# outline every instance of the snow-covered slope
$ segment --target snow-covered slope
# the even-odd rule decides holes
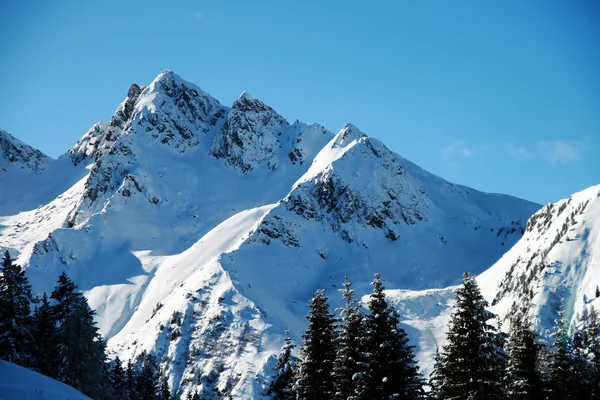
[[[493,312],[497,314],[503,329],[509,329],[511,316],[517,311],[528,310],[533,323],[544,341],[552,330],[559,309],[564,310],[564,315],[571,324],[575,324],[584,306],[600,307],[600,298],[595,298],[596,288],[600,283],[600,184],[572,195],[567,199],[545,206],[528,220],[523,237],[491,267],[477,277],[477,281]],[[389,294],[402,316],[403,321],[413,333],[420,350],[419,358],[428,371],[436,345],[441,345],[444,341],[456,287],[449,287],[445,289],[433,289],[422,291],[391,290]]]
[[[566,199],[553,204],[548,204],[530,218],[523,238],[491,268],[481,275],[478,279],[483,291],[499,314],[506,318],[522,305],[530,305],[537,326],[541,329],[550,328],[557,317],[557,310],[561,308],[565,311],[565,316],[571,323],[575,323],[577,316],[581,314],[585,303],[595,303],[596,288],[600,283],[600,184],[577,193]]]
[[[5,400],[89,400],[89,398],[73,388],[62,383],[19,366],[0,360],[0,399]]]
[[[158,356],[169,376],[171,386],[181,395],[197,384],[209,394],[216,388],[240,398],[259,398],[274,355],[278,351],[284,329],[289,326],[297,341],[305,325],[306,303],[316,287],[325,286],[334,304],[339,301],[337,286],[349,274],[360,294],[367,293],[374,271],[381,271],[388,288],[423,289],[456,283],[463,268],[480,272],[493,263],[521,237],[526,219],[540,206],[508,196],[484,193],[448,182],[425,171],[349,124],[336,135],[317,124],[289,123],[274,110],[245,92],[229,108],[167,69],[146,87],[133,85],[109,123],[98,123],[64,156],[47,164],[64,174],[40,172],[53,196],[37,193],[38,182],[32,178],[21,183],[37,194],[29,204],[15,200],[0,204],[0,245],[18,255],[37,291],[50,291],[58,274],[64,269],[87,295],[111,350],[127,358],[146,350]]]

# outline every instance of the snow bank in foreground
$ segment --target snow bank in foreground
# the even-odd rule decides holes
[[[0,400],[89,400],[89,398],[71,387],[47,377],[17,365],[0,360]]]

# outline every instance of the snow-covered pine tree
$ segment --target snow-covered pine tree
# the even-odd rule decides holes
[[[34,363],[33,368],[42,374],[48,376],[52,376],[52,371],[56,369],[53,364],[55,355],[57,354],[56,331],[55,321],[52,308],[50,304],[46,293],[42,293],[44,294],[37,300],[37,304],[34,310],[32,331],[33,341],[33,346],[32,350]]]
[[[284,343],[278,355],[276,364],[274,368],[274,378],[267,393],[272,396],[273,400],[291,400],[295,398],[292,388],[297,360],[292,354],[292,350],[295,346],[291,342],[290,332],[286,328],[284,340]]]
[[[23,269],[14,263],[8,251],[5,251],[0,271],[0,359],[27,367],[32,367],[32,359],[33,337],[31,331],[32,322],[31,311],[32,294],[30,285]]]
[[[329,399],[333,397],[334,387],[332,373],[335,356],[334,329],[334,315],[329,312],[328,299],[324,289],[318,289],[309,303],[310,313],[307,317],[309,324],[303,336],[303,344],[301,350],[302,356],[296,373],[294,389],[297,400],[314,400]]]
[[[434,356],[434,360],[433,369],[431,373],[429,378],[429,382],[430,390],[428,394],[428,398],[432,400],[443,400],[447,398],[444,389],[446,387],[445,378],[448,372],[444,370],[445,366],[444,362],[438,347],[436,347],[436,351]]]
[[[56,323],[56,336],[57,351],[55,361],[57,379],[72,386],[88,396],[97,399],[106,398],[107,387],[105,342],[100,335],[94,320],[94,312],[89,306],[85,297],[76,290],[77,287],[64,272],[60,275],[57,285],[50,296],[58,303],[53,307],[53,312]]]
[[[598,385],[596,363],[593,361],[596,359],[598,348],[598,317],[596,311],[591,307],[592,315],[585,305],[578,323],[573,328],[572,340],[573,350],[572,366],[573,374],[573,378],[579,387],[578,392],[579,399],[598,399]],[[590,326],[595,325],[595,328]]]
[[[537,341],[536,335],[531,328],[527,313],[523,312],[516,315],[511,321],[511,329],[507,346],[508,362],[506,378],[507,394],[511,400],[542,400],[541,381],[539,371],[537,370],[539,345]]]
[[[589,310],[588,314],[587,333],[588,343],[587,356],[591,365],[590,378],[590,383],[592,388],[590,396],[590,400],[600,400],[600,321],[598,313],[592,305]]]
[[[548,374],[550,378],[548,384],[546,394],[548,400],[574,400],[578,398],[577,393],[579,388],[575,381],[573,366],[573,348],[571,338],[569,337],[568,324],[560,310],[559,317],[556,321],[554,336],[554,350],[550,357],[549,369]]]
[[[368,303],[369,312],[365,319],[366,334],[365,339],[365,352],[366,360],[360,381],[359,398],[373,400],[404,399],[418,399],[423,397],[422,381],[414,355],[412,346],[408,345],[408,337],[404,330],[398,326],[399,319],[394,309],[387,304],[383,285],[379,273],[375,273],[375,280],[372,282],[373,290]]]
[[[159,379],[159,391],[157,396],[157,400],[170,400],[172,399],[171,392],[168,382],[167,377],[163,374],[161,372]]]
[[[447,334],[447,343],[443,348],[436,371],[437,376],[434,382],[434,392],[443,394],[445,399],[468,400],[488,400],[505,398],[502,380],[506,363],[506,355],[502,347],[503,337],[488,321],[496,316],[486,310],[488,304],[483,297],[473,276],[465,272],[461,286],[456,293],[456,308],[451,317],[450,324]]]
[[[355,300],[351,282],[350,282],[347,276],[343,283],[342,296],[346,301],[344,307],[337,309],[340,315],[337,336],[337,352],[333,372],[335,388],[335,399],[353,399],[357,394],[357,385],[361,378],[361,372],[365,364],[364,353],[365,337],[364,314],[362,313],[360,304]]]

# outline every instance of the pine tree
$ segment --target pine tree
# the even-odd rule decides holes
[[[578,385],[575,382],[575,378],[573,366],[573,348],[571,339],[568,333],[568,325],[566,320],[564,319],[561,311],[559,314],[559,318],[556,322],[554,337],[554,351],[551,355],[548,374],[550,378],[547,393],[547,399],[552,400],[573,400],[577,398]]]
[[[295,346],[291,344],[291,340],[289,330],[286,329],[283,345],[278,356],[276,364],[274,368],[275,373],[274,379],[269,388],[268,394],[273,396],[273,400],[290,400],[295,398],[292,388],[296,364],[296,360],[291,352]]]
[[[54,369],[54,355],[57,354],[56,331],[55,321],[52,308],[48,300],[47,294],[44,292],[34,310],[32,331],[33,341],[33,346],[32,350],[34,363],[33,368],[42,374],[47,376],[51,376]]]
[[[597,284],[595,292],[595,296],[596,298],[600,297],[600,289],[598,285]]]
[[[364,316],[361,310],[360,305],[354,298],[354,291],[351,287],[352,285],[347,276],[343,283],[342,296],[346,301],[344,307],[339,309],[340,317],[337,338],[337,352],[333,370],[333,374],[335,386],[335,398],[344,400],[352,398],[357,395],[357,385],[361,375],[361,372],[365,364],[364,355],[365,333]]]
[[[366,317],[365,325],[366,329],[365,346],[366,360],[359,388],[359,397],[363,399],[377,400],[400,399],[417,399],[423,397],[422,386],[422,380],[419,374],[413,351],[413,347],[408,345],[408,337],[404,330],[398,327],[399,319],[395,311],[387,304],[383,284],[378,272],[373,283],[373,290],[368,303],[369,313]]]
[[[508,359],[507,374],[507,393],[511,400],[542,400],[540,373],[537,369],[538,361],[538,345],[536,335],[532,330],[526,314],[518,314],[515,318],[511,319],[511,328],[510,339],[507,346]]]
[[[158,400],[158,393],[160,393],[159,380],[160,376],[157,362],[154,356],[145,352],[144,351],[140,357],[142,361],[141,369],[136,378],[135,389],[136,394],[139,399],[148,400]]]
[[[157,398],[159,400],[170,400],[172,399],[171,392],[168,382],[167,377],[162,374],[160,374],[159,383],[159,390]]]
[[[127,362],[127,367],[125,372],[126,380],[126,389],[127,399],[132,400],[137,400],[140,398],[137,396],[136,389],[137,374],[133,363],[131,359]]]
[[[587,333],[586,335],[588,340],[587,349],[587,355],[590,365],[590,385],[591,387],[590,400],[600,400],[600,336],[599,338],[600,330],[600,320],[597,312],[592,304],[589,309],[588,316],[588,320],[586,329]]]
[[[294,389],[298,400],[319,400],[333,397],[334,388],[332,375],[333,363],[335,358],[334,335],[334,316],[329,311],[328,299],[323,289],[318,289],[309,303],[310,313],[307,317],[309,321],[307,329],[303,335],[302,358],[297,373]]]
[[[59,278],[57,285],[50,297],[58,303],[53,307],[53,312],[56,323],[56,339],[57,349],[54,362],[58,368],[55,370],[57,379],[72,386],[88,396],[95,398],[101,398],[105,396],[107,378],[105,373],[106,369],[106,356],[105,351],[106,345],[99,333],[93,318],[95,313],[89,306],[84,296],[76,291],[77,287],[63,272]]]
[[[436,351],[434,357],[434,362],[432,371],[429,378],[429,387],[430,385],[429,399],[434,400],[445,400],[447,397],[443,389],[448,386],[447,385],[445,377],[447,376],[448,372],[445,368],[445,364],[437,346]]]
[[[129,400],[129,397],[127,389],[127,379],[126,372],[118,355],[111,364],[109,374],[109,382],[111,387],[112,397],[115,400]]]
[[[31,315],[31,307],[32,297],[30,285],[23,269],[13,262],[7,250],[4,254],[0,274],[0,359],[27,367],[32,367],[32,355],[33,339],[31,331],[32,320]]]
[[[584,308],[578,324],[574,325],[571,344],[572,346],[571,365],[572,379],[577,387],[577,394],[572,398],[583,399],[592,399],[596,400],[600,399],[600,376],[599,372],[600,342],[598,336],[598,329],[599,327],[598,314],[592,305],[588,311],[584,304]]]
[[[486,310],[488,304],[483,297],[473,277],[465,272],[462,285],[456,292],[456,309],[452,315],[447,336],[447,343],[444,347],[435,371],[437,375],[433,384],[437,385],[433,389],[435,393],[442,393],[444,397],[459,400],[488,400],[505,398],[502,382],[506,360],[506,355],[503,349],[503,335],[487,322],[496,316]]]

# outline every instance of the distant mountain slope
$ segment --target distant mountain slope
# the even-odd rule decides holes
[[[0,399],[5,400],[89,400],[89,398],[73,388],[62,383],[22,367],[0,360]]]
[[[22,169],[27,170],[33,173],[39,173],[44,170],[51,159],[40,151],[32,148],[14,137],[4,130],[0,129],[0,170],[7,172],[8,169]]]
[[[41,152],[23,143],[0,128],[0,189],[0,215],[9,215],[16,214],[22,211],[29,211],[48,203],[67,190],[87,173],[83,167],[79,168],[74,167],[70,161],[64,157],[58,160],[54,160]]]
[[[476,278],[493,311],[498,314],[504,328],[509,330],[510,318],[518,310],[528,310],[536,329],[544,341],[552,330],[557,311],[562,308],[569,323],[576,323],[583,310],[584,305],[600,307],[600,298],[595,297],[596,289],[600,284],[600,184],[572,195],[567,199],[545,206],[528,220],[524,236],[495,264]],[[422,291],[390,291],[389,294],[420,347],[422,361],[431,360],[436,346],[443,344],[456,286],[443,289],[433,289]]]
[[[110,122],[96,124],[65,156],[48,164],[64,175],[41,173],[42,180],[22,179],[21,185],[35,193],[39,208],[13,199],[0,212],[0,247],[19,255],[18,262],[24,265],[36,291],[50,291],[58,274],[64,269],[85,293],[94,309],[103,335],[109,339],[109,348],[126,359],[146,350],[157,355],[178,393],[185,394],[195,384],[209,391],[215,386],[240,398],[260,397],[261,386],[288,326],[297,340],[305,325],[306,302],[316,287],[325,286],[335,304],[340,300],[336,289],[346,273],[354,281],[359,295],[366,293],[375,270],[382,272],[388,288],[423,289],[457,283],[465,266],[479,273],[492,264],[521,237],[527,219],[540,206],[508,196],[484,193],[448,182],[425,171],[349,124],[336,135],[317,124],[289,123],[274,110],[245,92],[229,108],[167,69],[148,86],[132,85]],[[37,192],[41,181],[53,189],[67,186],[50,198]]]

